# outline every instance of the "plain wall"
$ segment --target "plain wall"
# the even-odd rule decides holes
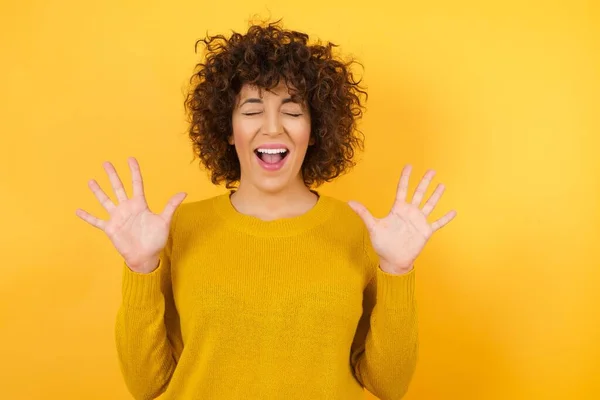
[[[459,399],[600,399],[600,248],[600,136],[600,15],[598,1],[502,1],[352,2],[307,0],[303,2],[232,0],[227,2],[171,1],[2,1],[0,6],[0,196],[2,260],[0,270],[0,385],[3,399],[129,399],[117,362],[114,340],[114,320],[120,298],[121,259],[103,233],[74,216],[77,207],[107,218],[86,184],[93,177],[110,193],[101,162],[112,160],[130,191],[130,177],[125,158],[135,155],[141,164],[150,206],[158,212],[175,192],[188,191],[188,202],[223,193],[224,187],[214,187],[192,159],[183,107],[183,92],[199,56],[194,51],[195,41],[205,35],[245,30],[250,16],[282,18],[286,26],[338,44],[343,53],[356,56],[365,67],[363,76],[370,95],[361,128],[367,137],[366,149],[353,173],[319,189],[325,194],[364,202],[377,217],[385,215],[392,203],[403,164],[414,164],[411,192],[427,168],[437,169],[434,183],[442,182],[448,187],[432,218],[456,208],[458,218],[435,235],[416,263],[421,345],[419,365],[406,400]]]

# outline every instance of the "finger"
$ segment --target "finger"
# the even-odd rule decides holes
[[[376,221],[374,217],[370,213],[364,205],[355,201],[349,201],[348,203],[351,208],[356,212],[363,221],[370,232],[374,226]]]
[[[452,210],[436,221],[432,223],[431,227],[433,232],[437,231],[438,230],[449,223],[457,214],[456,210]]]
[[[144,190],[143,181],[139,164],[134,157],[131,157],[127,160],[131,171],[132,179],[133,197],[140,197],[144,198]]]
[[[166,221],[170,222],[175,211],[183,201],[188,194],[181,192],[183,193],[178,193],[170,198],[165,207],[161,215]]]
[[[423,214],[426,216],[430,215],[433,210],[437,204],[439,200],[445,189],[445,186],[442,184],[438,184],[436,188],[433,193],[424,205],[422,209]]]
[[[122,183],[113,165],[109,162],[104,162],[103,164],[104,168],[108,175],[111,185],[119,203],[123,202],[127,200],[127,195],[124,188]]]
[[[93,226],[99,229],[104,230],[104,229],[106,222],[94,216],[93,216],[85,211],[80,209],[76,209],[76,215]]]
[[[88,185],[100,203],[106,211],[110,213],[116,206],[112,201],[100,187],[96,181],[92,179],[88,183]]]
[[[400,179],[398,184],[396,198],[396,204],[401,204],[405,203],[407,195],[410,175],[413,167],[409,164],[403,168]]]
[[[419,206],[430,183],[435,174],[435,170],[428,170],[424,175],[422,179],[416,189],[411,203],[414,205]]]

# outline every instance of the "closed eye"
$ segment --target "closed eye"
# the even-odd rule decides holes
[[[245,113],[241,113],[246,116],[251,116],[260,114],[263,112],[247,112]],[[283,113],[285,114],[292,117],[298,117],[304,114],[300,113]]]

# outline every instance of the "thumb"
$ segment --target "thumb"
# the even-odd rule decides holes
[[[164,219],[170,222],[173,215],[175,211],[183,201],[188,193],[180,192],[171,197],[167,203],[161,215]]]
[[[375,219],[367,209],[364,205],[356,201],[349,201],[348,204],[358,215],[362,219],[366,226],[369,231],[374,227],[375,223]]]

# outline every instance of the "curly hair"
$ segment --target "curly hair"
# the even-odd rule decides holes
[[[227,188],[232,188],[240,178],[240,164],[234,147],[227,141],[232,133],[232,115],[238,94],[245,83],[268,90],[277,86],[282,79],[294,92],[293,96],[308,105],[311,117],[311,134],[314,144],[308,148],[301,169],[303,180],[308,187],[321,185],[347,172],[355,165],[354,157],[355,151],[364,149],[364,135],[357,128],[357,120],[362,117],[367,93],[361,86],[361,81],[354,78],[350,68],[355,61],[344,61],[333,55],[333,49],[338,46],[330,42],[309,44],[308,35],[301,32],[282,29],[279,21],[272,23],[251,25],[245,35],[235,32],[228,38],[222,35],[208,36],[196,42],[196,49],[201,42],[205,44],[205,59],[203,63],[198,63],[190,80],[191,85],[184,102],[190,125],[187,133],[193,144],[194,155],[209,172],[213,184],[225,183]]]

